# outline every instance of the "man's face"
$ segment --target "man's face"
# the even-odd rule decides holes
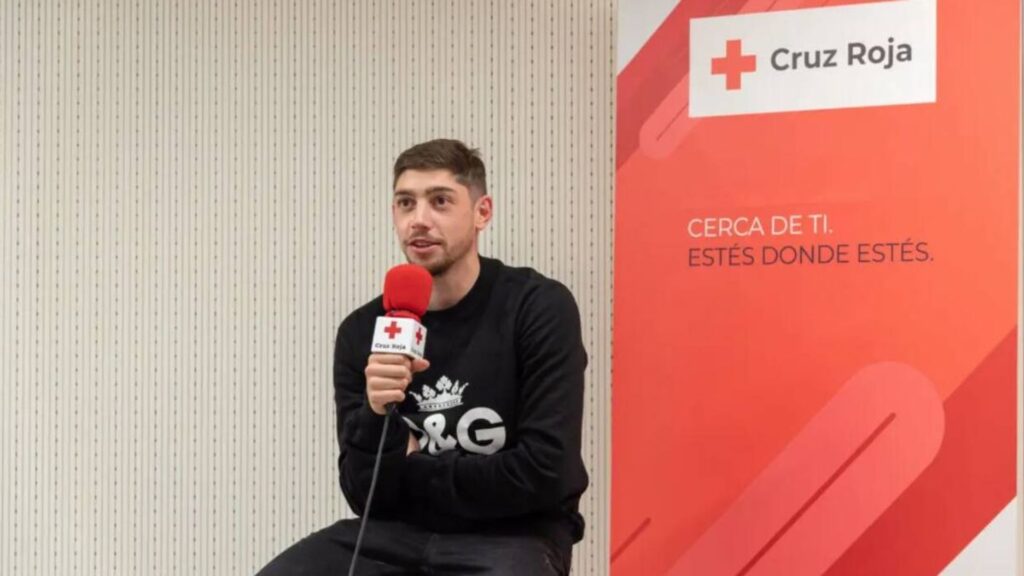
[[[474,201],[468,188],[458,182],[450,171],[444,169],[423,171],[410,169],[403,172],[396,181],[392,208],[394,225],[403,251],[410,263],[423,266],[434,276],[443,275],[453,264],[476,254],[476,234],[487,226],[491,215],[491,198],[485,195]]]

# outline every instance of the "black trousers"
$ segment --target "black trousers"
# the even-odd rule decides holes
[[[366,529],[355,574],[362,576],[393,575],[453,575],[528,576],[568,575],[571,561],[571,544],[560,544],[544,536],[522,532],[466,534],[433,533],[403,522],[375,520],[371,519]],[[311,534],[285,550],[260,571],[256,576],[347,576],[359,527],[359,519],[343,520]]]

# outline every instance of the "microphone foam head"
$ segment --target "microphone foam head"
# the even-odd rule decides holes
[[[411,264],[403,264],[394,267],[386,273],[383,295],[383,303],[386,313],[390,316],[413,316],[418,320],[426,311],[429,304],[432,288],[432,276],[426,269],[420,266]]]

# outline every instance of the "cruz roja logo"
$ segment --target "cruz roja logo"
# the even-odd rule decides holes
[[[774,50],[769,61],[773,69],[780,71],[839,67],[844,61],[847,67],[875,65],[889,70],[898,62],[911,62],[913,57],[911,45],[904,43],[897,44],[894,38],[889,37],[885,45],[872,45],[860,42],[851,42],[847,44],[845,53],[841,54],[839,48],[806,50],[794,50],[784,47]]]
[[[726,77],[726,90],[739,90],[742,86],[742,73],[755,72],[757,67],[755,55],[743,55],[742,50],[742,41],[738,39],[729,39],[726,44],[726,52],[725,56],[712,59],[712,74],[721,74]]]
[[[684,112],[691,118],[913,104],[936,103],[937,58],[935,0],[904,0],[695,18],[690,19],[689,54],[690,72],[685,83],[688,98]],[[679,113],[679,100],[667,96],[642,133],[652,136],[645,145],[653,151],[669,150],[686,131],[666,128]]]
[[[871,44],[860,42],[849,42],[843,50],[839,48],[811,49],[796,49],[781,47],[772,51],[769,60],[772,69],[783,72],[788,71],[828,68],[863,66],[878,66],[888,70],[898,63],[912,61],[913,53],[911,45],[906,43],[898,43],[890,36],[885,44]],[[757,71],[757,56],[753,54],[744,54],[741,39],[730,39],[726,41],[725,56],[711,58],[711,71],[712,75],[724,75],[726,82],[726,91],[742,90],[742,78],[744,73],[753,73]]]

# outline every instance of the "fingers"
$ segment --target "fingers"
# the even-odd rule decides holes
[[[410,360],[404,356],[393,354],[372,354],[369,358],[366,368],[364,372],[368,380],[375,377],[381,378],[410,379],[412,374]]]
[[[399,354],[376,353],[370,355],[368,359],[368,364],[398,364],[409,365],[409,358],[403,355]]]
[[[387,409],[387,405],[392,404],[399,404],[405,400],[405,393],[400,390],[383,390],[381,391],[368,391],[368,400],[372,411],[379,415],[384,415]]]
[[[402,355],[392,354],[372,354],[369,358],[365,369],[367,396],[372,410],[376,413],[382,415],[386,412],[386,406],[391,403],[402,403],[405,398],[405,390],[412,380],[413,374],[424,371],[430,366],[428,361],[420,359],[410,359]]]
[[[411,378],[412,374],[422,372],[428,369],[430,365],[429,361],[419,358],[410,359],[404,356],[398,355],[384,354],[382,355],[371,355],[366,369],[365,373],[368,378],[373,376],[393,378],[399,379],[404,378]]]
[[[368,379],[374,377],[400,379],[409,379],[413,373],[408,366],[392,364],[369,364],[364,372]]]
[[[386,367],[390,368],[398,368],[399,373],[404,370],[404,374],[397,376],[384,376],[372,375],[374,369],[368,366],[367,371],[368,376],[366,382],[367,397],[372,410],[382,416],[386,410],[386,405],[392,403],[402,403],[405,399],[405,389],[411,381],[411,375],[406,367]],[[381,365],[374,368],[379,370]]]
[[[387,391],[394,390],[405,391],[411,379],[405,378],[371,377],[367,379],[367,388],[368,392]]]

